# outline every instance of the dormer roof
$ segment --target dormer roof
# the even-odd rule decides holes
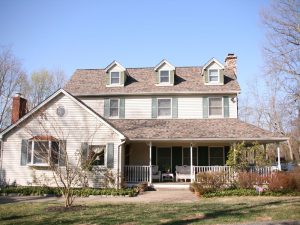
[[[160,67],[161,68],[164,64],[166,64],[172,69],[170,70],[175,70],[175,66],[174,66],[165,59],[163,59],[159,64],[155,66],[154,71],[158,71]]]
[[[110,71],[113,67],[117,65],[120,69],[121,68],[122,71],[125,71],[127,69],[120,64],[120,63],[115,60],[113,62],[108,65],[105,69],[105,71],[106,73]]]
[[[204,70],[213,63],[215,63],[221,67],[221,69],[224,69],[224,65],[219,61],[213,57],[213,58],[210,59],[202,68],[203,68],[202,72],[202,76],[204,71]]]

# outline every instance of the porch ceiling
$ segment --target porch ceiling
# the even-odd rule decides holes
[[[126,136],[131,141],[205,141],[257,141],[261,143],[266,143],[282,141],[286,141],[288,138],[268,131],[247,123],[241,121],[237,119],[231,119],[226,119],[145,119],[137,120],[128,119],[118,120],[120,119],[108,120],[112,125]]]

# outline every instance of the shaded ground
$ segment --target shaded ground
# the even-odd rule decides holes
[[[166,191],[147,192],[144,194],[133,198],[125,197],[102,197],[98,196],[86,198],[78,198],[76,202],[77,208],[74,210],[65,211],[56,209],[63,205],[63,199],[50,198],[16,197],[0,197],[0,224],[29,224],[33,225],[40,224],[130,224],[164,224],[168,225],[185,224],[222,224],[273,225],[277,224],[284,225],[298,225],[300,220],[300,197],[268,197],[264,196],[250,197],[234,197],[214,198],[206,199],[202,198],[198,199],[188,191],[180,190]]]

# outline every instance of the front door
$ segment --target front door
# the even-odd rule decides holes
[[[161,148],[158,148],[157,151],[157,164],[159,168],[160,171],[165,172],[171,171],[171,148],[165,147]]]

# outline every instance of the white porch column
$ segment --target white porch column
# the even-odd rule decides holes
[[[151,185],[152,181],[152,142],[150,142],[149,147],[149,182]]]
[[[278,170],[282,171],[281,170],[281,166],[280,155],[280,146],[278,142],[277,143],[277,151],[278,165]]]
[[[194,178],[193,174],[194,176],[193,169],[193,145],[191,142],[190,147],[190,164],[191,172],[190,170],[191,174],[191,184],[194,180]]]

